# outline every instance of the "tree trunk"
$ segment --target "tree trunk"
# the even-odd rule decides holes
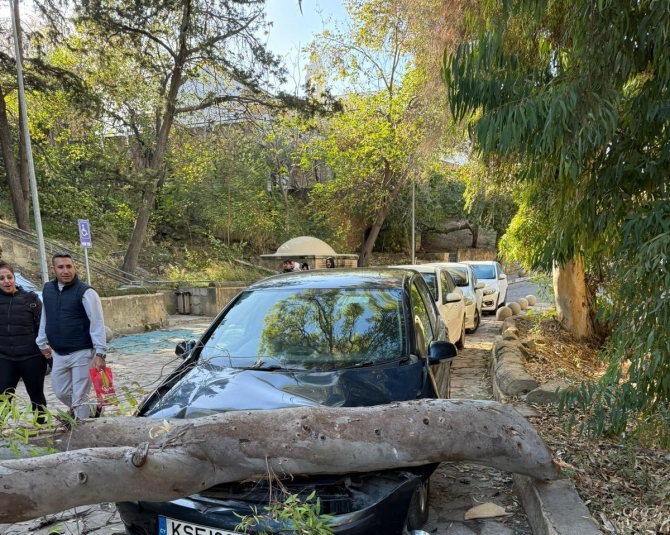
[[[25,202],[23,195],[19,171],[17,168],[13,149],[13,145],[10,126],[8,120],[4,93],[0,85],[0,148],[2,155],[9,190],[17,226],[24,231],[31,231],[30,222],[29,211]]]
[[[0,523],[14,523],[86,504],[132,500],[167,501],[186,496],[218,484],[263,477],[269,469],[279,474],[339,474],[415,466],[442,461],[468,461],[545,480],[558,478],[550,453],[534,428],[514,409],[496,402],[468,400],[423,400],[362,408],[321,408],[307,407],[266,411],[240,411],[189,420],[170,420],[124,417],[86,421],[80,424],[59,444],[70,451],[41,457],[0,462]]]
[[[157,193],[163,180],[161,172],[168,146],[169,138],[175,115],[178,93],[182,83],[183,68],[188,55],[187,34],[191,17],[191,2],[187,0],[184,4],[179,39],[179,51],[175,59],[174,67],[171,74],[169,90],[166,99],[165,111],[162,120],[158,122],[158,128],[155,148],[149,159],[149,167],[159,178],[153,180],[144,193],[130,241],[124,259],[122,270],[133,274],[137,268],[139,255],[147,233],[150,218],[153,211]]]
[[[19,166],[21,190],[26,213],[30,214],[30,195],[29,168],[27,150],[27,146],[24,132],[23,115],[21,111],[21,103],[19,100],[19,144],[20,166]],[[17,29],[19,54],[22,64],[25,65],[23,51],[23,35],[20,16],[19,2],[14,2],[13,6]],[[30,226],[23,230],[30,230]]]
[[[471,227],[472,237],[472,242],[471,247],[473,248],[477,248],[478,242],[479,231],[479,227],[477,226],[473,226]]]
[[[374,222],[367,236],[363,241],[361,252],[358,261],[358,267],[364,267],[369,256],[371,254],[382,226],[388,214],[397,198],[401,188],[401,180],[389,193],[378,212]],[[387,169],[386,174],[391,172]]]
[[[553,267],[553,283],[557,315],[560,322],[575,336],[579,338],[585,338],[593,334],[593,324],[590,316],[588,292],[582,259],[575,258],[566,264],[562,266],[555,263]]]

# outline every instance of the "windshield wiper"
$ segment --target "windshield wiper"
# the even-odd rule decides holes
[[[369,367],[375,365],[380,364],[380,362],[374,361],[363,361],[365,362],[356,363],[346,367],[347,368],[358,368]]]
[[[267,363],[260,361],[251,366],[245,367],[235,367],[238,369],[250,370],[271,371],[279,371],[277,370],[289,371],[289,369],[284,366],[274,363]]]

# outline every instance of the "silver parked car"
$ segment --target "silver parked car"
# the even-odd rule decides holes
[[[437,262],[429,264],[422,264],[438,266],[447,269],[457,287],[462,291],[465,308],[466,318],[466,328],[468,333],[474,333],[478,328],[480,324],[482,314],[484,283],[478,280],[473,268],[469,265],[464,263],[444,262]]]

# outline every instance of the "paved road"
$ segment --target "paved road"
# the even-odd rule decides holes
[[[526,535],[531,533],[518,497],[513,490],[511,476],[493,469],[460,463],[443,463],[431,479],[431,502],[429,519],[424,531],[432,535]],[[142,391],[149,391],[181,361],[173,355],[176,343],[184,339],[196,338],[208,325],[212,318],[182,318],[173,318],[169,329],[120,338],[109,345],[108,365],[114,370],[114,382],[119,394],[125,386],[135,397],[142,398]],[[122,535],[124,529],[113,504],[105,503],[78,508],[37,520],[11,525],[0,525],[0,535],[16,535],[20,534],[49,535],[56,533],[67,535],[83,535],[91,533],[98,535]],[[493,340],[499,332],[501,323],[492,316],[485,316],[476,334],[466,336],[466,347],[453,364],[452,397],[470,399],[491,399],[491,391],[487,362]],[[503,506],[511,515],[495,519],[463,521],[463,515],[468,509],[482,502],[492,502]],[[510,286],[509,296],[515,298],[536,292],[533,283],[520,282]],[[53,395],[47,378],[46,393],[50,408],[61,406]],[[26,396],[20,387],[18,394]]]

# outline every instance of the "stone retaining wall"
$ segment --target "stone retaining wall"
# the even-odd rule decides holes
[[[239,293],[245,288],[245,286],[225,287],[184,287],[178,287],[178,292],[186,292],[190,293],[190,312],[192,315],[215,316]],[[178,295],[172,294],[175,309],[178,309],[177,303]]]
[[[23,268],[32,271],[39,271],[39,259],[37,249],[26,245],[18,241],[13,240],[5,235],[0,238],[0,255],[2,259],[13,264],[16,270],[20,272]]]
[[[527,394],[538,387],[538,383],[528,374],[523,364],[525,357],[525,349],[518,339],[518,332],[513,318],[507,318],[503,324],[502,329],[502,337],[496,339],[492,347],[491,374],[494,398],[499,401],[503,401],[507,398],[516,397]]]
[[[107,297],[101,298],[105,325],[117,334],[132,334],[161,328],[167,326],[168,311],[165,305],[166,297],[163,292],[154,294]]]
[[[457,250],[459,262],[466,261],[484,261],[482,260],[491,261],[496,260],[498,255],[498,250],[495,248],[461,248]]]

